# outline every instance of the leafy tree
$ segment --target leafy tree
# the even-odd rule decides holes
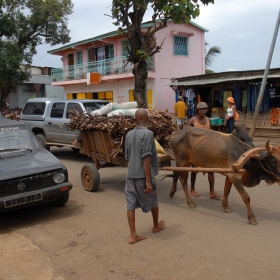
[[[36,52],[36,46],[46,43],[53,45],[68,43],[70,40],[69,31],[67,27],[68,17],[72,12],[73,6],[71,0],[0,0],[0,111],[6,108],[6,100],[10,92],[12,86],[30,79],[31,75],[30,66],[33,57]]]
[[[200,12],[199,8],[201,4],[206,5],[209,3],[214,3],[214,0],[132,0],[112,0],[112,17],[117,20],[113,23],[119,27],[119,33],[123,33],[126,37],[128,42],[127,47],[127,62],[130,62],[134,64],[133,72],[135,79],[134,98],[137,102],[139,107],[147,107],[146,84],[147,74],[147,66],[146,61],[162,48],[163,42],[157,43],[154,36],[156,32],[166,27],[168,20],[172,20],[174,23],[179,24],[188,23],[191,19],[199,16]],[[141,26],[144,16],[148,8],[150,4],[153,12],[151,24],[144,33],[142,33]]]
[[[205,42],[205,73],[208,74],[215,72],[209,69],[209,68],[212,64],[213,61],[215,57],[221,53],[221,51],[220,47],[216,46],[214,46],[210,47],[207,51],[209,44],[208,42]]]

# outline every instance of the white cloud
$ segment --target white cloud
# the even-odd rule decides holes
[[[216,45],[220,47],[222,51],[221,55],[217,56],[210,68],[216,72],[222,72],[228,69],[244,70],[263,69],[265,68],[277,19],[280,7],[279,0],[215,0],[215,4],[210,4],[207,6],[202,6],[200,16],[193,21],[199,25],[209,30],[206,34],[206,40],[210,46]],[[112,0],[73,0],[74,6],[74,12],[69,18],[69,25],[71,42],[75,42],[84,39],[91,38],[117,29],[112,23],[112,18],[103,14],[111,15],[111,6]],[[60,57],[46,54],[48,50],[60,47],[45,45],[38,48],[38,55],[34,57],[33,65],[42,66],[61,67]],[[278,35],[271,63],[271,68],[280,68],[280,33]],[[147,11],[145,21],[150,19],[151,11]]]

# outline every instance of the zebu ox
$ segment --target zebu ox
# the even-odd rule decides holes
[[[248,218],[250,224],[258,224],[250,205],[250,198],[243,186],[249,187],[253,187],[259,184],[261,180],[265,180],[269,185],[280,181],[280,147],[274,147],[270,145],[268,140],[266,144],[266,149],[254,149],[254,145],[244,127],[240,127],[234,130],[232,134],[225,134],[211,130],[191,127],[188,127],[175,133],[171,141],[171,146],[175,157],[176,163],[178,167],[188,167],[221,168],[232,168],[232,165],[242,156],[244,152],[249,151],[248,161],[244,165],[245,173],[220,173],[226,176],[222,205],[224,212],[228,213],[233,212],[228,205],[228,196],[230,192],[232,183],[241,196],[246,206]],[[187,186],[188,172],[174,172],[172,188],[170,191],[170,197],[172,198],[176,192],[177,182],[179,177],[184,190],[188,206],[192,208],[197,207],[190,196]]]

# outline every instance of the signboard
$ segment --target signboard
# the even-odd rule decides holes
[[[118,103],[124,103],[124,96],[119,96],[118,99]]]
[[[87,73],[87,85],[99,85],[101,82],[101,77],[100,73],[96,72],[91,72]]]

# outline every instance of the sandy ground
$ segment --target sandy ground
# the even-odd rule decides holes
[[[128,244],[129,233],[126,215],[126,202],[124,194],[124,187],[126,168],[119,167],[100,169],[101,181],[99,190],[94,193],[86,192],[82,186],[80,176],[81,169],[84,164],[92,163],[91,159],[73,152],[67,148],[52,148],[51,150],[68,168],[70,180],[74,187],[70,194],[70,199],[65,207],[55,208],[48,205],[0,214],[0,254],[1,280],[76,280],[80,279],[115,280],[136,279],[140,280],[159,279],[185,279],[279,279],[280,271],[279,239],[280,231],[279,185],[266,186],[264,182],[252,189],[246,189],[250,195],[252,208],[259,222],[258,226],[248,225],[244,203],[236,190],[232,189],[229,200],[233,213],[229,214],[222,212],[221,200],[210,200],[207,176],[198,173],[196,188],[202,197],[193,199],[198,207],[194,209],[188,208],[183,191],[180,185],[173,199],[168,196],[172,181],[168,178],[161,180],[161,176],[167,172],[161,171],[157,179],[157,184],[160,212],[160,218],[165,220],[166,228],[156,234],[152,233],[152,219],[150,213],[144,214],[139,210],[135,211],[138,234],[148,235],[148,239],[132,245]],[[224,177],[216,173],[216,193],[223,194]]]

